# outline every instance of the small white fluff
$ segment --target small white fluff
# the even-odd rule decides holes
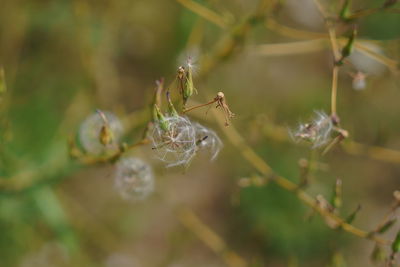
[[[139,201],[145,199],[154,189],[154,177],[152,169],[150,165],[138,158],[133,157],[129,157],[120,159],[116,164],[115,179],[115,188],[123,198],[128,200]]]
[[[209,153],[211,161],[215,160],[223,146],[223,144],[221,140],[216,133],[212,130],[198,123],[193,123],[196,133],[197,146],[199,151],[204,151],[208,153]]]
[[[101,129],[105,124],[105,122],[98,112],[92,114],[86,118],[83,122],[80,127],[79,134],[79,139],[82,146],[87,153],[94,155],[99,155],[104,154],[108,152],[113,152],[117,150],[120,138],[123,134],[123,126],[121,122],[115,114],[105,111],[101,113],[103,113],[107,121],[110,132],[112,135],[111,143],[107,145],[103,145],[100,140]]]
[[[300,124],[299,125],[298,129],[291,133],[291,134],[295,141],[299,141],[304,140],[308,141],[312,144],[312,148],[316,148],[322,146],[327,143],[330,139],[332,133],[333,127],[333,123],[331,117],[326,114],[325,112],[321,111],[315,111],[315,116],[310,123]]]

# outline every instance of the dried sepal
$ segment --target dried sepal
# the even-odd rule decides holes
[[[218,92],[216,98],[215,96],[215,100],[217,103],[217,108],[221,108],[223,110],[225,117],[225,125],[228,126],[231,118],[235,117],[235,115],[230,109],[226,101],[225,96],[223,92]]]

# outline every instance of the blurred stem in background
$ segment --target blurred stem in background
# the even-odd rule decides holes
[[[210,55],[202,59],[199,77],[203,79],[214,70],[222,62],[241,52],[250,33],[257,26],[263,24],[282,35],[298,39],[307,39],[300,42],[258,45],[253,50],[260,54],[271,55],[302,53],[317,51],[327,48],[331,44],[336,62],[340,57],[338,46],[345,46],[348,38],[336,37],[335,31],[328,27],[329,34],[302,31],[279,24],[272,17],[271,13],[277,1],[261,1],[255,11],[235,24],[228,19],[194,1],[188,0],[176,0],[181,4],[206,20],[216,25],[223,30],[225,35],[218,41]],[[71,162],[67,155],[64,141],[54,140],[49,146],[46,155],[46,159],[40,163],[21,169],[17,169],[17,173],[0,181],[1,194],[8,194],[13,195],[25,192],[32,192],[35,202],[47,223],[72,252],[79,250],[79,246],[76,235],[69,224],[68,219],[58,198],[50,186],[58,183],[76,171],[82,166]],[[391,241],[383,239],[355,227],[343,219],[319,206],[317,200],[309,195],[296,184],[285,178],[276,174],[266,162],[249,146],[234,127],[225,128],[221,114],[214,113],[215,117],[222,130],[233,145],[237,147],[242,155],[261,175],[266,181],[273,181],[282,188],[294,194],[307,205],[311,207],[324,217],[334,221],[337,227],[357,236],[367,239],[371,239],[380,244],[388,245]],[[189,209],[184,209],[180,215],[181,222],[195,234],[230,266],[242,266],[246,265],[244,260],[227,248],[226,243],[212,231]],[[343,148],[348,154],[367,156],[371,158],[394,163],[400,163],[400,152],[393,150],[379,147],[360,144],[353,141],[347,141],[343,144]],[[398,74],[398,62],[375,52],[364,45],[364,40],[356,40],[354,44],[355,49],[384,64],[396,75]],[[137,111],[123,119],[130,130],[137,127],[145,126],[149,118],[148,111]],[[270,123],[261,129],[268,136],[279,141],[289,141],[287,133],[283,133],[282,127]],[[74,100],[69,109],[65,114],[65,118],[56,134],[57,138],[64,137],[71,124],[71,118],[77,117],[71,111],[79,109]],[[336,114],[336,104],[338,73],[339,67],[333,66],[331,106],[332,114]],[[193,32],[188,42],[196,42],[201,34]],[[72,223],[73,227],[80,228],[79,224]],[[105,241],[114,240],[111,234],[110,237]],[[79,213],[87,214],[85,210]],[[93,220],[87,217],[88,222]],[[202,26],[199,21],[200,31]],[[88,162],[92,164],[99,162]]]

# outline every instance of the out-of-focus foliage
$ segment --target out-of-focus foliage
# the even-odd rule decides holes
[[[222,30],[174,1],[148,0],[118,0],[114,1],[84,0],[0,0],[0,65],[4,67],[7,92],[0,91],[0,266],[226,266],[222,256],[214,253],[181,224],[179,213],[182,206],[189,207],[226,242],[229,248],[255,266],[285,266],[297,263],[301,266],[326,266],[345,259],[349,266],[370,266],[368,256],[374,249],[373,244],[328,228],[323,220],[306,207],[292,194],[271,183],[262,187],[240,187],[237,181],[256,173],[243,159],[218,129],[206,109],[194,111],[193,116],[203,124],[216,130],[224,145],[217,159],[211,163],[205,154],[191,161],[190,167],[167,169],[155,159],[151,144],[128,152],[130,156],[140,156],[152,165],[156,176],[154,193],[144,201],[137,203],[124,201],[114,187],[114,173],[116,166],[108,163],[82,167],[68,156],[67,139],[76,139],[81,122],[97,109],[109,110],[118,115],[128,130],[123,140],[131,143],[142,136],[154,88],[154,81],[162,77],[171,82],[182,57],[194,50],[200,55],[210,56],[229,30]],[[293,42],[292,38],[282,35],[260,23],[248,34],[244,47],[218,65],[205,77],[193,77],[199,94],[192,97],[198,102],[204,102],[222,90],[229,100],[229,106],[237,116],[232,122],[248,142],[279,174],[298,182],[301,178],[299,159],[310,158],[310,148],[287,140],[287,132],[271,131],[271,125],[280,125],[289,129],[311,118],[315,109],[329,111],[330,99],[332,56],[329,49],[278,56],[267,56],[257,52],[257,44]],[[399,77],[384,66],[362,54],[354,54],[354,65],[378,71],[367,74],[365,90],[354,90],[352,86],[351,67],[344,67],[339,77],[338,108],[342,126],[349,131],[350,139],[367,144],[400,150]],[[362,208],[354,223],[362,228],[372,229],[389,209],[393,191],[399,188],[399,164],[384,162],[361,156],[349,155],[337,147],[317,159],[318,167],[312,171],[307,191],[314,195],[321,194],[329,200],[337,177],[343,180],[343,218],[349,214],[362,202]],[[400,55],[400,14],[379,12],[359,20],[358,39],[374,39],[377,51],[398,62]],[[279,23],[307,31],[325,32],[323,21],[311,0],[283,0],[271,14]],[[218,12],[228,23],[239,23],[257,7],[257,1],[241,0],[230,1],[205,0],[196,2]],[[382,1],[360,1],[353,2],[353,10],[379,6]],[[393,236],[398,224],[386,234]],[[333,1],[320,1],[325,5]]]

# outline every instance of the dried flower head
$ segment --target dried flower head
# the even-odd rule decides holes
[[[120,120],[113,113],[106,111],[98,111],[85,119],[81,125],[79,132],[79,139],[81,144],[85,150],[87,152],[94,155],[98,155],[103,154],[107,152],[115,152],[118,148],[119,141],[123,133],[123,126]]]
[[[119,160],[116,165],[115,180],[115,186],[117,190],[124,199],[132,200],[137,201],[142,200],[148,196],[154,189],[154,178],[152,170],[149,164],[146,163],[140,159],[132,157],[124,158]]]
[[[220,151],[223,146],[222,142],[216,133],[212,130],[198,123],[194,123],[193,125],[195,129],[196,133],[197,146],[199,151],[203,151],[207,152],[210,156],[211,161],[215,159],[218,155]]]
[[[153,144],[153,148],[156,152],[157,156],[161,161],[165,162],[167,167],[182,165],[187,165],[195,154],[196,150],[196,137],[195,130],[189,119],[181,116],[168,116],[162,118],[162,121],[157,121],[154,127],[151,137]]]
[[[291,133],[292,137],[297,141],[305,140],[310,142],[314,145],[311,147],[315,148],[319,147],[327,143],[330,139],[332,131],[334,127],[331,117],[325,113],[321,111],[315,111],[315,116],[310,123],[300,124],[297,130]]]
[[[219,107],[224,111],[225,119],[225,125],[228,126],[231,118],[235,117],[235,115],[229,108],[229,107],[226,102],[225,96],[223,92],[218,92],[216,97],[214,99],[217,103],[217,108]]]

